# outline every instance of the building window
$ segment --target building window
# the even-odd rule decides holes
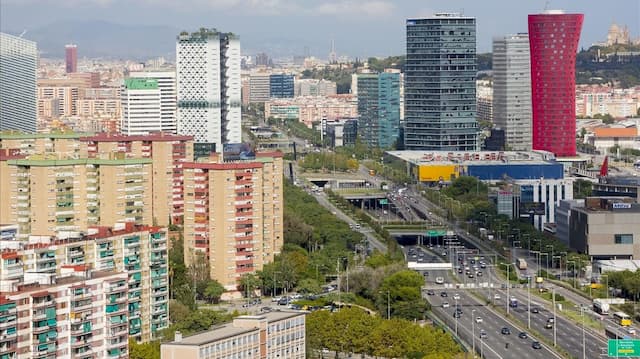
[[[615,244],[633,244],[633,234],[615,234],[614,236],[615,240]]]

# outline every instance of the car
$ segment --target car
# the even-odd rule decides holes
[[[269,312],[273,309],[270,307],[264,306],[266,307],[263,307],[259,310],[262,312]]]
[[[486,268],[486,264],[482,262],[480,265],[480,268],[485,269]]]
[[[463,269],[462,268],[458,268],[457,272],[460,274],[464,273],[463,272]]]
[[[273,297],[271,301],[274,302],[278,302],[283,298],[281,297]]]
[[[533,341],[532,344],[532,348],[535,349],[541,349],[542,347],[539,341]]]
[[[536,307],[532,308],[531,309],[531,313],[537,313],[535,314],[539,313],[539,309]]]
[[[548,321],[545,325],[545,329],[549,329],[553,328],[553,323],[549,322]]]
[[[635,334],[636,332],[635,328],[631,327],[628,327],[626,330],[628,334]]]
[[[456,300],[460,300],[460,295],[457,293],[456,292],[453,296],[453,299]]]
[[[453,316],[455,318],[459,318],[461,317],[461,313],[457,312],[458,311],[454,311]]]
[[[522,339],[527,339],[528,337],[527,333],[525,332],[520,332],[518,335],[519,338]]]
[[[503,327],[501,330],[501,334],[504,335],[510,335],[511,333],[509,328],[507,327]]]
[[[429,277],[429,272],[426,272],[422,275],[425,277]],[[422,257],[421,258],[422,260]]]
[[[500,295],[497,293],[495,294],[494,295],[494,299],[497,300],[501,299]]]
[[[480,271],[478,271],[476,275],[479,277],[482,277],[483,275],[484,274]]]
[[[551,323],[553,324],[555,320],[553,319],[555,318],[551,317],[547,319],[547,323]]]
[[[474,279],[474,274],[473,273],[469,273],[468,276],[468,278],[472,279],[473,277]]]
[[[431,296],[436,294],[435,293],[434,290],[430,289],[427,291],[427,295]]]
[[[442,252],[442,256],[447,256],[447,252]]]
[[[482,323],[483,321],[483,319],[482,318],[478,316],[478,317],[475,318],[476,323]]]
[[[450,307],[450,306],[449,302],[443,302],[442,304],[442,308],[446,308]]]
[[[487,338],[487,334],[485,330],[480,330],[480,334],[479,335],[480,339],[482,339]]]
[[[444,292],[444,291],[440,293],[440,296],[443,297],[448,297],[448,296],[447,292]]]
[[[437,284],[444,284],[444,278],[442,277],[436,277],[435,282]]]
[[[463,312],[462,310],[458,305],[455,310],[455,312],[459,313],[460,314],[464,313]]]

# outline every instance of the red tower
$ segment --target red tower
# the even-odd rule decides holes
[[[560,157],[576,156],[575,80],[575,60],[584,14],[565,14],[561,11],[551,10],[541,14],[529,15],[528,19],[531,65],[533,149],[549,151]]]
[[[73,73],[77,72],[77,46],[73,44],[70,44],[65,46],[65,55],[66,73]]]

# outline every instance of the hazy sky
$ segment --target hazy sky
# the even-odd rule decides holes
[[[584,48],[597,41],[603,40],[612,21],[629,26],[632,37],[640,37],[640,0],[442,0],[438,1],[390,0],[151,0],[0,0],[0,29],[16,31],[32,29],[58,21],[71,20],[103,20],[124,24],[166,25],[177,28],[192,30],[203,26],[236,33],[255,50],[269,51],[269,44],[284,43],[292,53],[302,53],[303,46],[309,46],[312,54],[325,57],[329,50],[331,39],[335,39],[337,53],[353,56],[380,56],[404,53],[404,19],[412,17],[427,16],[438,11],[463,11],[465,15],[477,17],[478,47],[479,52],[491,51],[491,37],[503,34],[527,31],[527,14],[541,12],[548,2],[548,8],[584,13],[585,17],[580,44]]]

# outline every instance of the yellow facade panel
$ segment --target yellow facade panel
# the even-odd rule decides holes
[[[454,165],[420,165],[418,173],[419,181],[424,182],[436,182],[441,180],[445,181],[449,181],[453,178],[457,178],[459,174],[458,166]]]

